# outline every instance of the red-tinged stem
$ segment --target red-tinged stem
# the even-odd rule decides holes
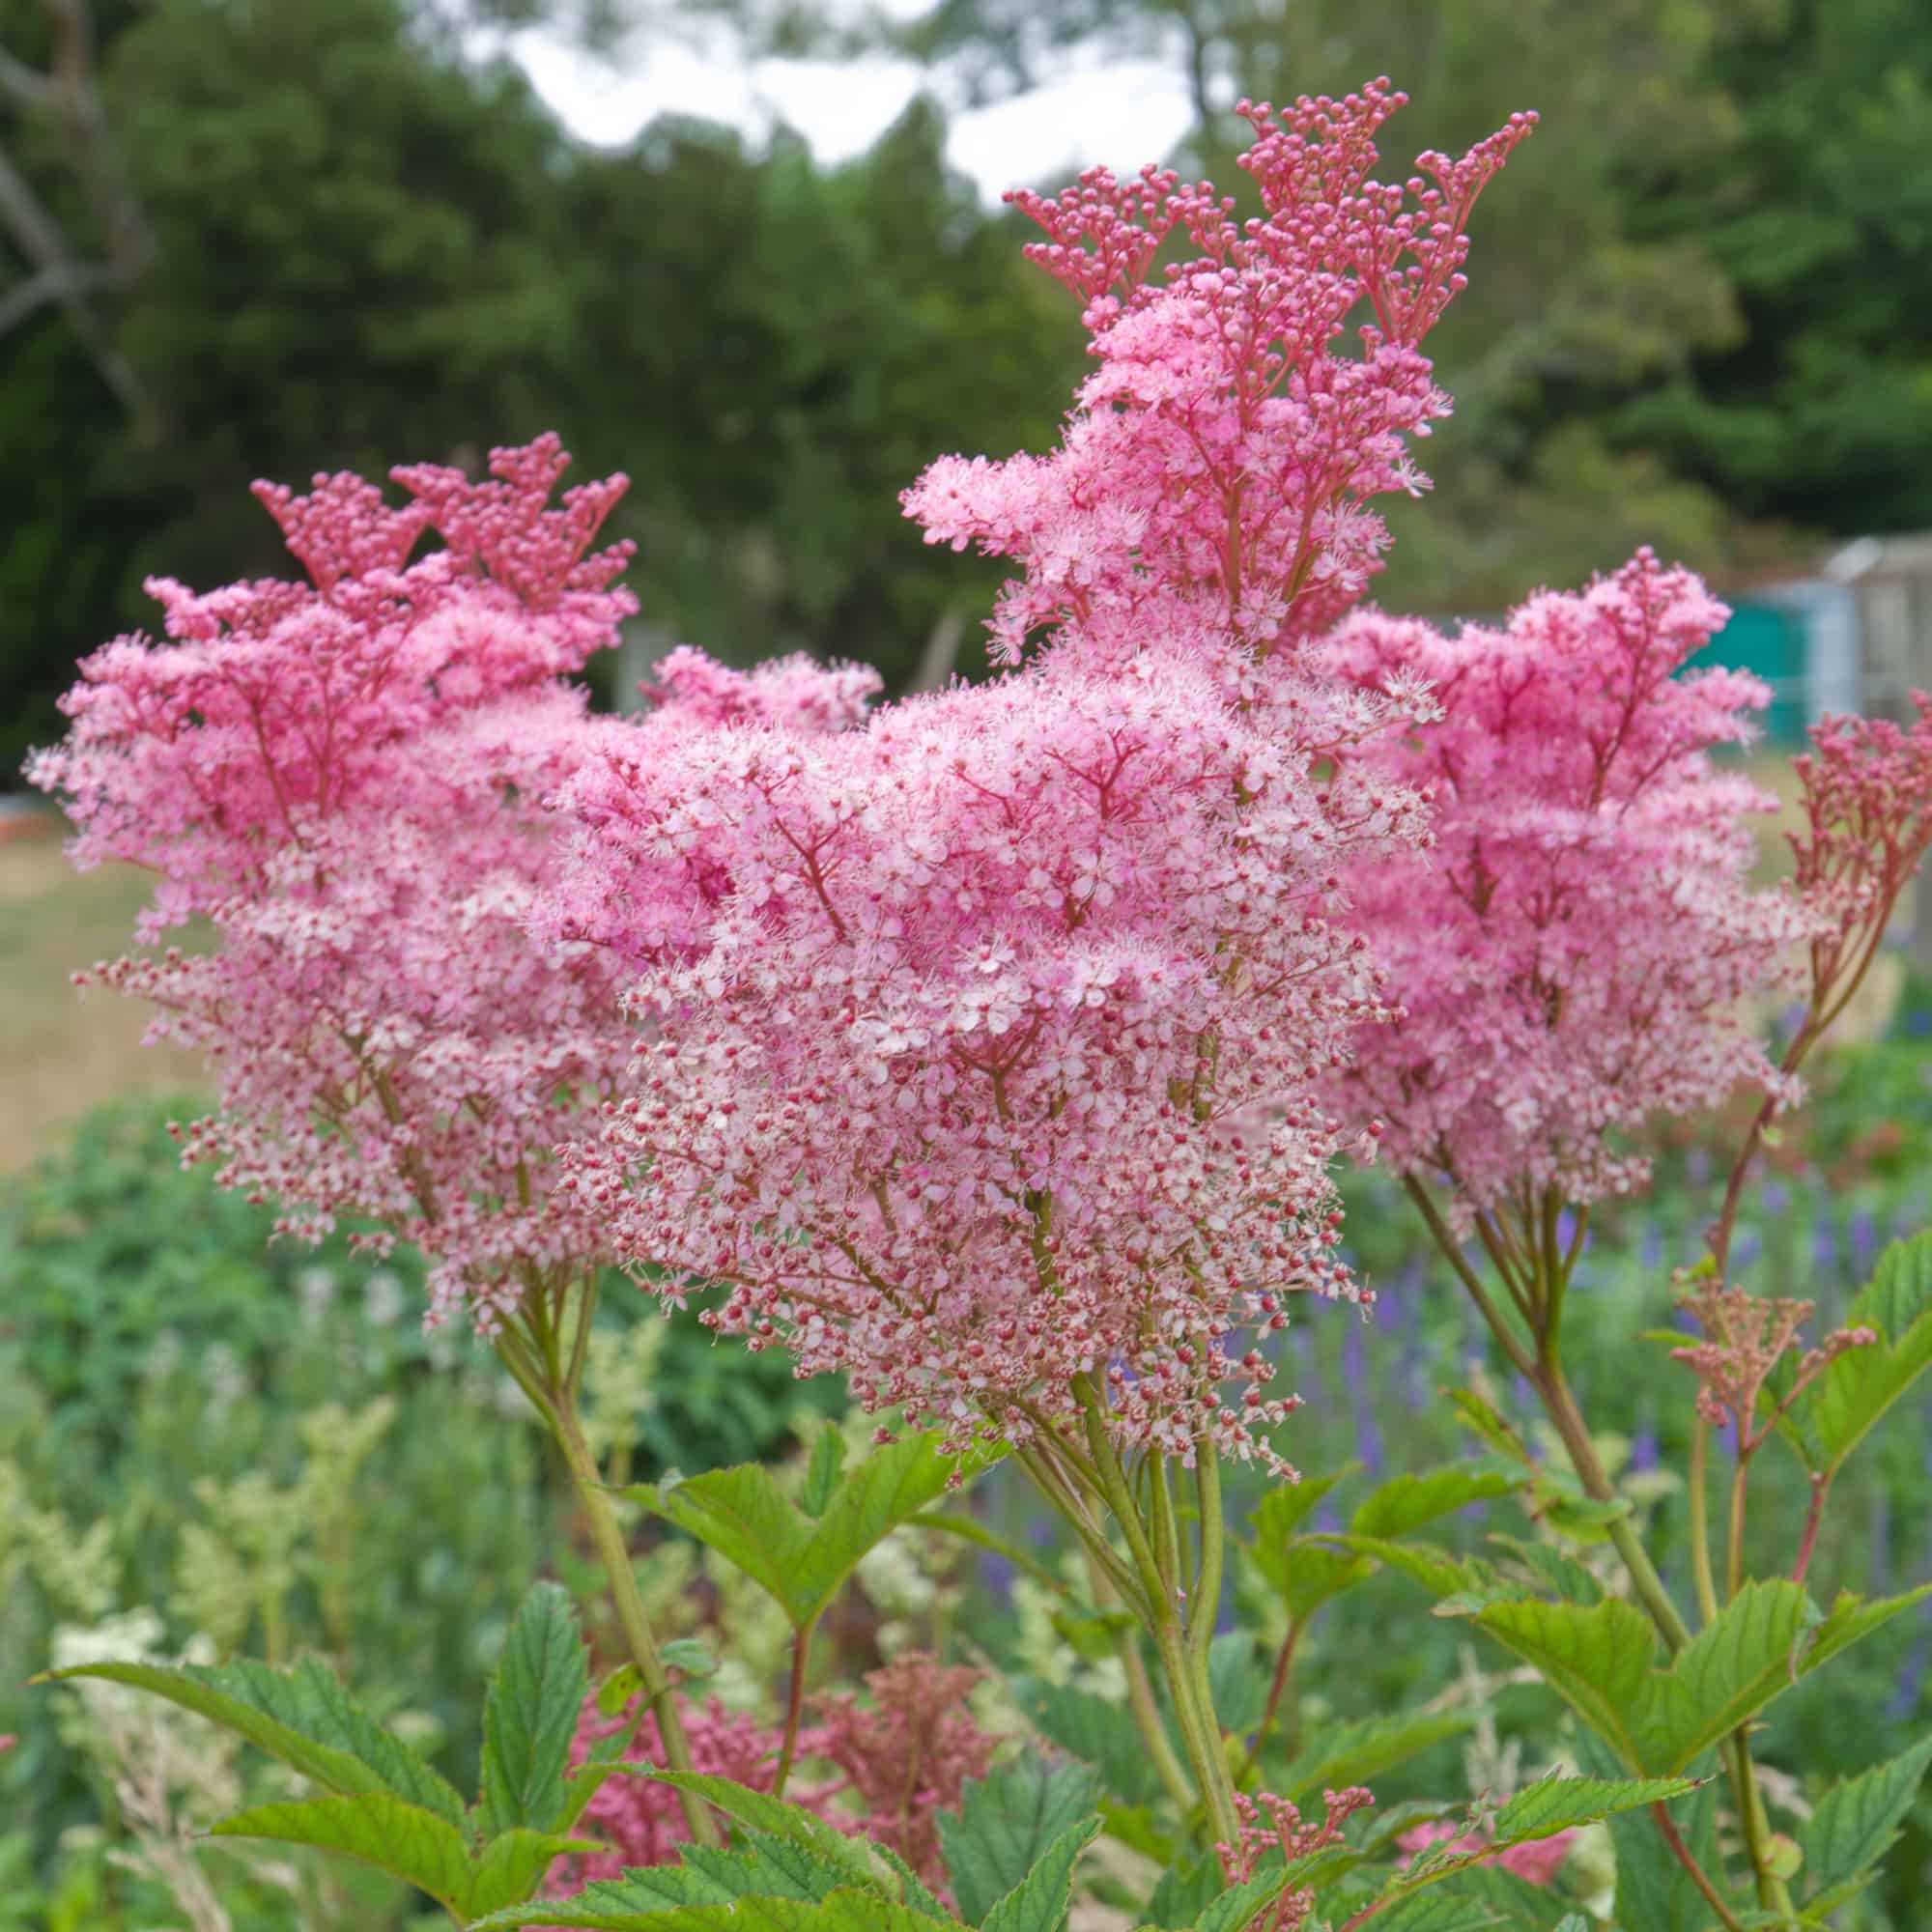
[[[1279,1710],[1290,1679],[1294,1655],[1302,1626],[1298,1621],[1291,1618],[1288,1631],[1277,1657],[1264,1712],[1255,1744],[1256,1751],[1275,1728]]]
[[[795,1757],[803,1714],[807,1661],[812,1627],[809,1624],[793,1633],[789,1692],[782,1745],[774,1779],[773,1797],[782,1798]]]
[[[1744,1932],[1743,1925],[1702,1868],[1682,1836],[1665,1804],[1661,1803],[1652,1806],[1653,1815],[1664,1839],[1710,1907],[1729,1932]]]
[[[1793,1576],[1793,1581],[1803,1586],[1813,1554],[1824,1505],[1831,1486],[1831,1476],[1820,1471],[1810,1477],[1811,1493]]]

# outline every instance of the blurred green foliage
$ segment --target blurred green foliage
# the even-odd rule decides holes
[[[592,150],[565,134],[512,65],[474,61],[442,10],[400,0],[92,0],[101,117],[144,239],[139,272],[88,298],[94,347],[57,302],[0,333],[0,779],[60,727],[52,703],[79,652],[151,617],[139,582],[156,569],[206,584],[282,564],[247,481],[428,458],[478,462],[485,446],[557,427],[587,472],[626,467],[635,482],[617,527],[641,543],[633,575],[648,624],[739,661],[796,646],[876,662],[900,686],[942,635],[986,610],[997,568],[924,548],[895,496],[937,452],[1043,446],[1082,365],[1078,327],[1062,293],[1018,257],[1026,222],[987,212],[944,163],[945,122],[924,99],[856,161],[824,169],[783,133],[763,151],[724,127],[666,118],[622,151]],[[1932,479],[1918,454],[1932,426],[1932,233],[1921,156],[1932,133],[1932,18],[1916,0],[1147,0],[948,1],[886,37],[929,58],[940,93],[982,97],[1051,76],[1075,43],[1183,59],[1201,118],[1179,159],[1238,189],[1233,98],[1337,89],[1387,69],[1414,97],[1388,138],[1389,159],[1466,142],[1526,104],[1544,123],[1479,213],[1469,290],[1431,347],[1459,413],[1425,451],[1438,487],[1425,503],[1398,503],[1386,602],[1441,612],[1492,611],[1539,582],[1576,581],[1647,541],[1712,571],[1792,560],[1808,533],[1932,526]],[[0,150],[81,260],[117,259],[90,149],[62,115],[0,88]],[[827,8],[687,0],[683,11],[765,44],[827,49]],[[33,71],[54,57],[44,0],[0,0],[0,48]],[[495,14],[588,31],[600,10],[517,0]],[[0,220],[0,291],[18,291],[33,267]],[[107,357],[125,365],[134,406],[109,386]]]

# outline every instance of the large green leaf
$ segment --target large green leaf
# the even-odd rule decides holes
[[[454,1827],[466,1809],[456,1791],[409,1747],[374,1724],[321,1663],[305,1664],[293,1673],[277,1672],[263,1664],[242,1662],[216,1667],[174,1667],[122,1662],[78,1665],[46,1674],[49,1679],[96,1678],[149,1691],[241,1735],[324,1788],[343,1796],[385,1792],[420,1806]]]
[[[1474,1605],[1473,1621],[1537,1668],[1594,1730],[1615,1747],[1625,1769],[1658,1776],[1674,1775],[1837,1653],[1932,1594],[1932,1584],[1874,1603],[1844,1595],[1824,1617],[1799,1585],[1781,1577],[1749,1583],[1663,1670],[1655,1667],[1656,1643],[1648,1621],[1632,1605],[1614,1599],[1587,1606],[1536,1601]]]
[[[520,1827],[545,1832],[559,1822],[566,1808],[565,1781],[574,1732],[588,1690],[587,1661],[574,1607],[566,1591],[554,1582],[540,1582],[526,1595],[514,1619],[486,1699],[480,1811],[482,1829],[488,1837]]]
[[[1676,1656],[1668,1672],[1652,1675],[1641,1720],[1641,1763],[1646,1770],[1675,1772],[1739,1726],[1794,1682],[1809,1627],[1816,1621],[1816,1611],[1801,1586],[1781,1577],[1750,1582]]]
[[[816,1519],[785,1498],[770,1472],[756,1463],[716,1470],[672,1484],[635,1487],[627,1494],[717,1550],[780,1603],[794,1629],[806,1629],[821,1614],[863,1557],[896,1527],[912,1520],[952,1486],[955,1477],[979,1473],[998,1452],[982,1449],[963,1459],[941,1448],[941,1432],[907,1436],[875,1451],[840,1478]]]
[[[480,1919],[472,1932],[534,1925],[584,1928],[586,1932],[947,1932],[947,1922],[860,1889],[843,1889],[817,1901],[755,1896],[727,1902],[665,1904],[650,1871],[638,1871],[593,1885],[570,1899],[538,1901]]]
[[[1174,1861],[1167,1864],[1147,1904],[1143,1915],[1146,1922],[1159,1928],[1191,1928],[1202,1911],[1229,1889],[1219,1856],[1211,1850],[1190,1862]]]
[[[802,1806],[714,1775],[692,1772],[665,1771],[651,1774],[660,1780],[701,1797],[743,1825],[797,1846],[844,1874],[847,1884],[878,1886],[880,1877],[862,1840],[851,1838]]]
[[[797,1843],[745,1827],[746,1850],[732,1851],[688,1843],[680,1848],[681,1862],[717,1888],[718,1895],[728,1898],[766,1896],[818,1900],[851,1882],[847,1874],[822,1861]]]
[[[1460,1871],[1445,1881],[1439,1892],[1416,1894],[1418,1900],[1440,1896],[1480,1903],[1495,1913],[1500,1923],[1511,1928],[1511,1932],[1557,1932],[1572,1909],[1571,1900],[1548,1887],[1534,1885],[1497,1864],[1481,1864]]]
[[[1842,1320],[1845,1326],[1868,1325],[1879,1331],[1879,1343],[1844,1351],[1799,1397],[1796,1411],[1803,1433],[1822,1455],[1825,1469],[1834,1472],[1900,1396],[1932,1362],[1932,1229],[1892,1244],[1881,1255],[1871,1282],[1855,1298]]]
[[[1013,1760],[963,1787],[959,1811],[939,1813],[936,1821],[951,1887],[962,1918],[978,1925],[995,1903],[1020,1884],[1053,1842],[1094,1811],[1094,1771],[1082,1763],[1050,1763],[1036,1751]]]
[[[1379,1932],[1490,1932],[1490,1928],[1507,1928],[1510,1921],[1481,1897],[1422,1892],[1406,1896],[1376,1917],[1374,1923]]]
[[[1688,1795],[1695,1788],[1693,1781],[1682,1778],[1635,1779],[1550,1776],[1526,1787],[1498,1811],[1488,1838],[1479,1848],[1458,1852],[1443,1846],[1419,1858],[1409,1869],[1391,1880],[1380,1895],[1399,1900],[1480,1864],[1516,1845],[1538,1841],[1563,1832]]]
[[[1368,1718],[1328,1728],[1302,1749],[1273,1783],[1282,1796],[1297,1800],[1307,1792],[1364,1783],[1440,1742],[1469,1729],[1473,1719],[1462,1712],[1414,1712]]]
[[[1665,1840],[1654,1817],[1639,1809],[1613,1814],[1606,1822],[1614,1849],[1616,1923],[1628,1932],[1707,1932],[1712,1920],[1708,1905]],[[1722,1884],[1717,1828],[1719,1793],[1717,1782],[1709,1777],[1715,1760],[1707,1758],[1692,1769],[1706,1780],[1671,1808],[1678,1831],[1702,1868]],[[1620,1767],[1610,1746],[1585,1732],[1577,1741],[1579,1768],[1596,1776],[1614,1777]]]
[[[217,1835],[257,1837],[341,1853],[377,1867],[421,1889],[463,1920],[526,1899],[555,1857],[571,1851],[595,1849],[592,1842],[517,1829],[495,1841],[478,1859],[472,1857],[460,1830],[444,1819],[383,1791],[257,1805],[221,1821],[213,1829]]]
[[[1367,1557],[1406,1575],[1438,1599],[1454,1596],[1487,1597],[1492,1595],[1513,1596],[1520,1593],[1507,1588],[1495,1567],[1478,1558],[1460,1556],[1437,1544],[1420,1540],[1397,1540],[1350,1533],[1332,1535],[1322,1539],[1359,1557]]]
[[[1020,1707],[1045,1738],[1098,1771],[1101,1787],[1109,1797],[1129,1805],[1156,1801],[1162,1788],[1138,1729],[1125,1708],[1094,1693],[1028,1677],[1012,1679],[1011,1690]]]
[[[1832,1787],[1797,1835],[1804,1856],[1803,1870],[1812,1896],[1858,1878],[1886,1855],[1894,1841],[1932,1756],[1932,1736],[1925,1737],[1899,1756]]]
[[[1651,1624],[1639,1609],[1618,1598],[1588,1606],[1532,1601],[1490,1605],[1476,1612],[1473,1622],[1538,1669],[1548,1683],[1598,1734],[1613,1744],[1629,1769],[1643,1769],[1642,1716],[1649,1696],[1657,1641]]]
[[[1842,1591],[1813,1634],[1803,1663],[1804,1674],[1816,1669],[1853,1644],[1932,1595],[1932,1583],[1887,1598],[1869,1601]]]
[[[1095,1816],[1073,1825],[1059,1834],[1021,1883],[998,1900],[984,1918],[983,1932],[1059,1932],[1066,1919],[1070,1904],[1072,1874],[1081,1853],[1098,1833],[1101,1821]]]
[[[1350,1522],[1350,1530],[1360,1536],[1395,1539],[1476,1502],[1510,1494],[1527,1482],[1527,1473],[1494,1464],[1466,1464],[1398,1475],[1376,1489],[1355,1511]]]
[[[1372,1576],[1375,1564],[1367,1558],[1333,1547],[1330,1538],[1322,1537],[1294,1537],[1283,1544],[1265,1544],[1241,1551],[1240,1560],[1251,1565],[1282,1598],[1293,1620],[1302,1622],[1329,1599]]]

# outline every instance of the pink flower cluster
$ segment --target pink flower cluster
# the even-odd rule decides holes
[[[561,797],[585,829],[541,930],[557,945],[590,941],[632,961],[647,1037],[602,1146],[578,1149],[569,1182],[634,1256],[734,1287],[718,1325],[793,1349],[804,1372],[845,1369],[860,1400],[968,1432],[984,1419],[1011,1440],[1075,1424],[1095,1402],[1122,1441],[1193,1460],[1198,1442],[1271,1459],[1261,1433],[1287,1412],[1253,1339],[1283,1324],[1293,1293],[1340,1293],[1329,1164],[1350,1138],[1315,1091],[1384,1005],[1367,946],[1342,923],[1347,872],[1423,839],[1419,800],[1346,755],[1413,709],[1405,685],[1357,690],[1312,665],[1299,642],[1356,594],[1380,537],[1361,499],[1406,480],[1401,439],[1445,408],[1414,345],[1460,284],[1463,216],[1528,122],[1520,119],[1458,163],[1425,159],[1437,182],[1406,214],[1402,192],[1367,182],[1376,128],[1401,99],[1379,85],[1357,97],[1251,113],[1267,218],[1237,228],[1213,193],[1151,173],[1127,189],[1097,173],[1057,203],[1027,202],[1054,238],[1039,257],[1083,296],[1100,364],[1052,457],[937,464],[905,498],[931,537],[1016,557],[994,630],[1007,659],[1045,632],[1036,663],[990,686],[904,703],[839,736],[748,733],[584,764]],[[1142,280],[1162,237],[1178,223],[1204,252],[1156,290]],[[1356,357],[1333,353],[1348,312],[1366,297],[1380,319]]]
[[[1405,443],[1449,411],[1417,346],[1463,283],[1466,220],[1478,195],[1535,120],[1522,114],[1459,160],[1424,155],[1413,194],[1371,181],[1377,130],[1406,99],[1381,80],[1342,100],[1304,99],[1284,112],[1241,102],[1256,137],[1240,163],[1259,185],[1265,216],[1237,224],[1233,200],[1151,167],[1125,185],[1096,168],[1056,199],[1010,195],[1050,236],[1028,252],[1081,298],[1098,367],[1084,384],[1059,448],[1044,458],[944,458],[904,497],[930,541],[1016,558],[1024,571],[1005,587],[993,625],[996,658],[1016,663],[1031,638],[1075,634],[1083,656],[1123,666],[1165,639],[1213,663],[1224,682],[1239,686],[1280,646],[1323,631],[1357,596],[1379,562],[1387,532],[1367,499],[1394,489],[1420,490]],[[1199,253],[1147,280],[1162,242],[1178,228]],[[1360,330],[1360,354],[1340,353],[1349,316],[1366,300],[1376,320]]]
[[[1813,752],[1793,761],[1801,781],[1806,826],[1791,836],[1799,890],[1820,915],[1820,928],[1812,938],[1810,961],[1815,1021],[1822,1027],[1839,1003],[1855,989],[1882,940],[1898,897],[1932,845],[1932,692],[1912,693],[1916,718],[1909,723],[1833,716],[1812,729]]]
[[[1240,1828],[1239,1842],[1215,1846],[1228,1886],[1236,1887],[1255,1875],[1263,1861],[1278,1851],[1288,1864],[1343,1841],[1343,1828],[1350,1817],[1376,1803],[1372,1792],[1362,1785],[1323,1792],[1323,1817],[1305,1821],[1297,1805],[1286,1798],[1264,1792],[1252,1798],[1238,1791],[1234,1798]],[[1295,1932],[1304,1924],[1317,1897],[1312,1887],[1296,1887],[1285,1891],[1246,1928],[1246,1932]]]
[[[184,1130],[187,1158],[219,1157],[224,1181],[286,1204],[285,1229],[312,1236],[341,1214],[368,1215],[437,1256],[436,1309],[466,1300],[487,1328],[547,1270],[577,1269],[611,1251],[597,1217],[549,1185],[553,1152],[584,1100],[609,1092],[631,1041],[612,960],[587,947],[532,944],[526,917],[553,871],[557,846],[541,806],[600,736],[642,744],[694,732],[733,707],[837,724],[863,703],[870,673],[814,672],[796,663],[748,677],[678,653],[666,703],[644,724],[591,724],[567,675],[611,641],[635,602],[612,583],[630,546],[589,551],[623,477],[551,496],[567,460],[553,438],[492,455],[493,481],[427,466],[394,471],[413,499],[398,510],[355,476],[319,477],[311,496],[257,486],[310,581],[242,582],[204,595],[156,580],[169,641],[123,638],[90,657],[65,704],[73,725],[66,744],[34,759],[32,779],[66,799],[78,864],[128,859],[160,875],[142,938],[203,915],[217,944],[106,963],[82,978],[149,999],[160,1015],[152,1030],[207,1051],[221,1073],[224,1112]],[[443,547],[407,561],[426,530]]]
[[[1513,1844],[1481,1862],[1492,1862],[1533,1886],[1546,1887],[1552,1883],[1579,1833],[1572,1828],[1543,1838]],[[1402,1861],[1404,1869],[1432,1846],[1444,1845],[1448,1854],[1461,1855],[1483,1851],[1490,1839],[1479,1831],[1461,1832],[1452,1823],[1440,1821],[1415,1827],[1398,1836],[1398,1847],[1408,1856]]]
[[[939,1812],[957,1807],[965,1781],[984,1775],[998,1742],[972,1719],[963,1700],[980,1674],[969,1667],[940,1665],[925,1653],[907,1652],[867,1676],[867,1703],[847,1692],[819,1699],[819,1721],[799,1734],[799,1758],[830,1769],[832,1776],[790,1785],[785,1796],[847,1833],[888,1846],[934,1887],[946,1881],[935,1819]],[[629,1867],[670,1863],[690,1833],[674,1787],[646,1777],[618,1774],[601,1785],[585,1811],[582,1828],[607,1841],[611,1849],[561,1860],[552,1872],[548,1896],[565,1897]],[[728,1712],[715,1699],[683,1713],[695,1769],[762,1791],[771,1790],[782,1739],[779,1728]],[[602,1717],[593,1698],[582,1708],[572,1750],[572,1765],[582,1765],[594,1744],[636,1727],[625,1761],[664,1763],[655,1718],[636,1705],[614,1718]]]
[[[1539,593],[1498,629],[1471,625],[1452,639],[1423,623],[1364,611],[1341,626],[1325,648],[1329,664],[1369,689],[1418,671],[1430,681],[1442,715],[1412,732],[1380,736],[1363,749],[1361,766],[1433,796],[1434,849],[1397,855],[1353,876],[1354,921],[1398,987],[1405,1011],[1398,1024],[1360,1032],[1346,1083],[1359,1114],[1385,1122],[1384,1149],[1400,1168],[1449,1173],[1463,1210],[1520,1203],[1550,1186],[1577,1203],[1638,1184],[1648,1170],[1625,1138],[1654,1112],[1685,1113],[1718,1102],[1739,1083],[1783,1091],[1754,1034],[1750,999],[1788,982],[1794,947],[1811,931],[1811,918],[1788,894],[1751,890],[1749,814],[1776,809],[1776,799],[1710,760],[1711,748],[1749,741],[1748,714],[1768,697],[1758,680],[1722,668],[1677,675],[1728,614],[1689,571],[1662,568],[1647,551],[1579,594]]]

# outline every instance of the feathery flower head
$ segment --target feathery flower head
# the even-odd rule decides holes
[[[1471,625],[1452,639],[1422,622],[1362,612],[1342,626],[1324,648],[1331,665],[1371,690],[1397,673],[1428,679],[1442,715],[1408,734],[1381,734],[1358,754],[1367,769],[1433,794],[1433,851],[1398,854],[1352,879],[1356,921],[1399,991],[1403,1019],[1358,1033],[1350,1079],[1358,1109],[1385,1121],[1384,1151],[1400,1168],[1448,1171],[1464,1212],[1552,1186],[1577,1203],[1638,1185],[1648,1170],[1619,1138],[1655,1112],[1685,1113],[1718,1102],[1737,1084],[1785,1091],[1752,1033],[1747,1001],[1788,980],[1792,949],[1811,928],[1810,916],[1786,894],[1750,889],[1750,814],[1776,809],[1772,796],[1710,760],[1712,747],[1748,742],[1748,715],[1769,697],[1759,681],[1724,668],[1676,675],[1728,614],[1689,571],[1663,568],[1648,551],[1579,594],[1538,593],[1499,630]]]

